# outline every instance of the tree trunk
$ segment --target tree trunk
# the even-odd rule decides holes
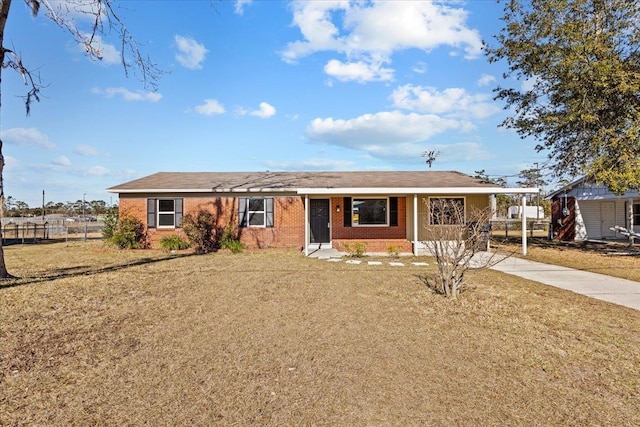
[[[12,277],[8,272],[6,267],[2,242],[2,219],[4,216],[4,191],[3,180],[4,158],[2,151],[2,141],[0,138],[0,279]],[[1,102],[2,72],[4,64],[6,51],[4,45],[4,32],[11,3],[11,0],[0,0],[0,112],[1,110]]]

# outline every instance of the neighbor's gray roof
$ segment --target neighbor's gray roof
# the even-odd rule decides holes
[[[264,190],[277,191],[295,191],[302,188],[309,189],[372,188],[453,188],[488,187],[495,188],[495,185],[487,184],[463,173],[452,171],[373,171],[371,172],[161,172],[112,187],[107,190],[114,193],[183,191],[194,192],[218,192]]]

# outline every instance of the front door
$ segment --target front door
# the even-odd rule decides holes
[[[615,220],[615,202],[601,202],[601,238],[614,238],[616,235],[615,231],[609,229],[616,225]]]
[[[330,199],[311,199],[310,202],[310,243],[330,243],[330,222],[329,215]]]

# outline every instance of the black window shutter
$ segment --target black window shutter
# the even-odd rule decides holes
[[[183,199],[179,198],[180,199],[175,199],[175,208],[174,206],[175,212],[175,227],[181,227],[182,223],[183,211]]]
[[[352,225],[352,217],[351,213],[352,209],[352,204],[351,197],[344,197],[343,200],[344,222],[344,226],[347,227],[351,227]]]
[[[390,226],[398,226],[398,197],[390,197],[389,200],[389,218]]]
[[[147,227],[150,228],[155,228],[156,226],[156,199],[147,199]]]
[[[266,198],[265,201],[266,218],[266,222],[265,226],[268,227],[274,227],[274,199],[272,198]]]
[[[247,215],[248,199],[246,198],[239,198],[238,201],[239,205],[238,210],[238,226],[241,227],[246,227],[247,225]]]

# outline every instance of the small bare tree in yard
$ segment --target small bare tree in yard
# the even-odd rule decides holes
[[[425,226],[429,240],[425,242],[427,253],[434,257],[438,268],[435,277],[426,278],[427,285],[448,297],[457,298],[464,289],[468,279],[467,274],[470,269],[488,268],[500,260],[493,254],[488,252],[489,240],[490,221],[492,214],[490,208],[482,209],[471,208],[465,209],[464,198],[457,198],[431,198],[427,201],[429,214]],[[474,256],[479,252],[484,252],[483,256]]]

